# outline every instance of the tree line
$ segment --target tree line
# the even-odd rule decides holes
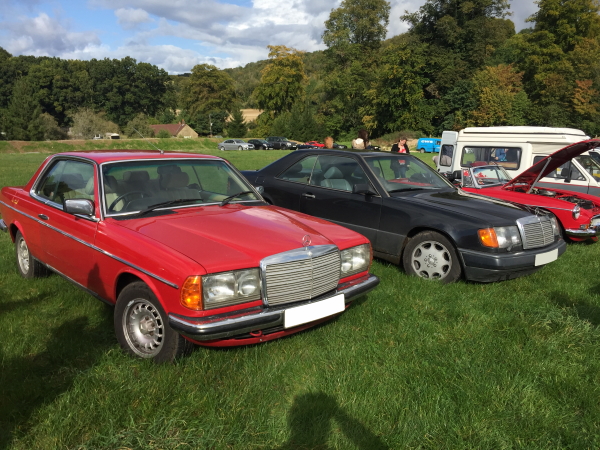
[[[386,40],[391,5],[385,0],[343,0],[339,7],[331,11],[322,37],[327,50],[307,53],[280,45],[269,45],[269,59],[234,69],[221,70],[209,64],[196,65],[187,76],[171,76],[156,66],[129,58],[82,61],[43,57],[13,56],[0,48],[0,136],[6,139],[57,139],[64,136],[64,127],[72,127],[73,134],[88,138],[90,133],[120,130],[130,134],[134,128],[150,134],[149,124],[185,121],[201,135],[228,133],[230,137],[281,135],[300,140],[320,139],[329,134],[339,139],[350,139],[363,127],[374,137],[400,133],[419,135],[439,135],[442,130],[456,130],[469,126],[530,125],[581,128],[591,135],[600,135],[600,6],[596,0],[538,0],[538,11],[528,19],[530,26],[516,34],[507,0],[429,0],[417,11],[393,19],[407,22],[410,31]],[[254,123],[246,124],[239,109],[252,106],[264,111]]]

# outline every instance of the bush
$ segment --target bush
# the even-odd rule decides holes
[[[161,131],[160,129],[157,135],[158,138],[163,138],[161,139],[170,138],[172,137],[170,133],[166,130],[162,129]]]
[[[68,138],[66,133],[60,129],[56,120],[53,116],[47,113],[44,113],[39,116],[39,120],[41,128],[43,132],[43,140],[62,140]]]
[[[91,139],[96,135],[103,135],[107,133],[118,133],[119,129],[118,125],[105,119],[104,117],[104,113],[95,113],[91,108],[82,108],[73,114],[72,117],[73,122],[72,131],[74,137],[82,139]]]
[[[145,138],[154,137],[154,131],[149,125],[148,121],[148,117],[144,114],[140,113],[131,120],[127,124],[124,131],[128,138]]]

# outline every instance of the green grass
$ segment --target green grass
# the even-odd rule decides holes
[[[200,448],[231,449],[360,449],[407,448],[514,449],[599,448],[600,439],[600,245],[570,245],[564,256],[532,276],[495,284],[457,283],[446,287],[406,276],[398,267],[376,260],[371,271],[381,278],[381,285],[335,320],[307,332],[261,345],[223,350],[199,348],[173,365],[158,366],[122,355],[118,347],[112,326],[112,310],[55,275],[31,281],[18,277],[11,240],[5,233],[0,234],[0,411],[0,448],[21,449],[195,449]],[[24,184],[46,155],[0,155],[0,185]],[[224,152],[241,169],[258,168],[286,152]]]

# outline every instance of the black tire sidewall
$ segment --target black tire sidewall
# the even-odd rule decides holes
[[[452,266],[450,271],[444,279],[436,280],[444,284],[448,284],[456,281],[462,277],[462,266],[454,245],[450,240],[440,233],[435,231],[425,231],[411,237],[404,250],[402,259],[404,271],[409,275],[420,277],[413,268],[411,262],[411,256],[417,246],[424,241],[436,241],[443,245],[448,251],[452,260]]]

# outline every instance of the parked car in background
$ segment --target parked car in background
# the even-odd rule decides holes
[[[567,171],[571,161],[583,153],[600,147],[600,139],[593,139],[573,144],[564,148],[541,160],[511,180],[509,175],[503,167],[497,164],[489,165],[474,165],[456,172],[453,177],[459,181],[464,190],[487,196],[540,208],[550,211],[556,216],[565,235],[572,240],[582,240],[589,239],[597,242],[600,231],[600,199],[596,196],[575,192],[565,189],[548,188],[539,186],[540,179],[558,171]]]
[[[333,144],[333,148],[336,149],[346,149],[349,148],[345,145],[336,143],[335,141]]]
[[[264,139],[250,139],[249,138],[248,143],[253,145],[255,149],[261,149],[266,150],[273,149],[273,147],[269,142]]]
[[[440,152],[441,142],[441,138],[419,138],[416,145],[417,151],[423,153],[428,152],[426,153],[436,152],[436,153]]]
[[[265,139],[272,145],[274,149],[293,150],[297,149],[297,144],[288,140],[286,137],[272,136]]]
[[[121,348],[132,355],[157,361],[170,361],[189,350],[190,342],[207,346],[235,346],[265,342],[309,328],[344,311],[351,301],[374,288],[380,280],[370,273],[371,246],[364,236],[320,219],[268,205],[257,191],[225,160],[212,156],[144,151],[54,153],[45,161],[25,186],[3,188],[0,193],[0,230],[9,232],[14,243],[18,271],[25,278],[41,277],[49,270],[58,273],[99,300],[114,306],[114,327]],[[36,318],[43,327],[44,316]]]
[[[324,148],[325,146],[325,144],[324,143],[320,143],[317,141],[309,141],[304,144],[310,145],[315,148]]]
[[[241,139],[228,139],[218,144],[218,149],[222,151],[227,150],[250,150],[254,149],[254,145],[248,143]]]
[[[401,263],[407,273],[427,279],[436,279],[446,283],[461,279],[488,282],[508,279],[532,273],[556,259],[565,251],[566,245],[555,217],[546,211],[474,195],[458,189],[419,159],[410,155],[375,152],[359,152],[319,149],[295,151],[259,170],[242,172],[251,183],[264,189],[263,197],[270,203],[325,219],[352,229],[366,236],[372,243],[374,255],[397,264]]]

